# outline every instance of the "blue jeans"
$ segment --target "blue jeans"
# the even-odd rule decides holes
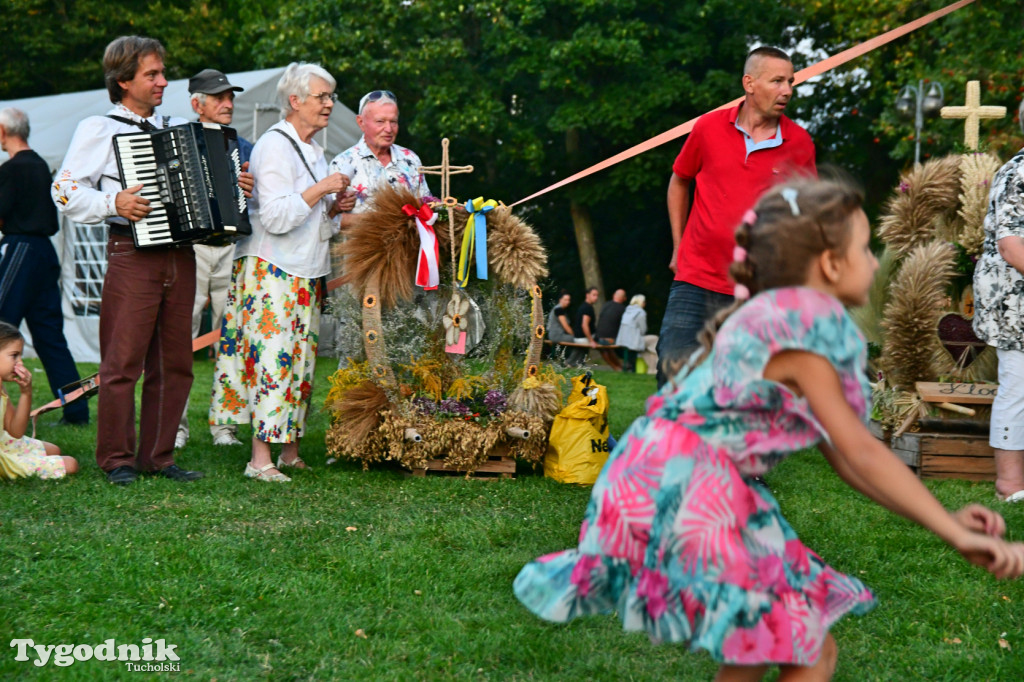
[[[657,347],[658,360],[657,375],[657,384],[659,389],[684,366],[686,360],[699,346],[698,336],[708,320],[720,310],[732,304],[734,298],[730,295],[715,292],[681,281],[674,281],[671,288],[663,319]]]
[[[61,305],[60,278],[61,266],[49,237],[29,235],[8,235],[3,237],[0,253],[0,318],[18,328],[24,319],[32,337],[33,347],[44,368],[53,396],[57,397],[58,389],[81,380],[78,371],[67,344],[63,329],[64,320]],[[83,424],[89,421],[88,405],[84,398],[63,407],[65,421]]]

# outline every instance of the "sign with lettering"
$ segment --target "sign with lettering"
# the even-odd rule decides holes
[[[989,383],[923,382],[916,382],[916,389],[922,399],[927,402],[941,402],[975,404],[992,404],[998,390],[998,385]]]

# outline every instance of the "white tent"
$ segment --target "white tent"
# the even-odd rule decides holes
[[[70,222],[61,216],[61,229],[53,239],[62,263],[62,280],[65,335],[74,358],[80,362],[99,362],[98,312],[105,267],[106,229],[104,225],[92,226]],[[54,173],[59,169],[78,122],[88,116],[103,115],[112,107],[106,89],[15,100],[0,101],[0,109],[13,106],[27,113],[30,125],[29,145],[45,159]],[[279,68],[228,74],[229,82],[246,89],[236,94],[233,124],[239,134],[253,142],[281,117],[276,102],[276,85],[285,67]],[[327,128],[317,134],[316,139],[326,150],[328,159],[355,143],[361,134],[355,122],[355,112],[337,102]],[[170,81],[163,94],[163,103],[157,110],[159,114],[194,119],[189,99],[187,79]],[[0,151],[0,164],[8,159],[7,155]]]

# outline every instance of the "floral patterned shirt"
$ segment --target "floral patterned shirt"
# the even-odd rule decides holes
[[[1001,168],[993,178],[989,196],[989,206],[984,222],[985,237],[980,258],[976,266],[974,278],[975,314],[972,322],[975,333],[988,344],[1004,350],[1024,350],[1024,275],[1005,260],[999,253],[998,241],[1004,237],[1013,236],[1024,238],[1024,149]]]
[[[341,172],[350,175],[350,187],[356,191],[356,204],[352,212],[361,213],[367,209],[367,205],[377,188],[387,183],[395,187],[405,187],[421,198],[430,194],[424,175],[417,170],[422,164],[419,158],[413,151],[396,144],[391,144],[391,162],[383,166],[367,145],[364,135],[355,145],[337,155],[330,164],[329,173]]]

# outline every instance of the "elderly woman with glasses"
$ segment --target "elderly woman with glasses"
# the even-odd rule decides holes
[[[314,139],[314,134],[326,127],[337,98],[335,78],[316,64],[291,63],[276,86],[283,120],[271,127],[255,144],[249,165],[256,182],[249,208],[252,234],[237,243],[216,368],[210,418],[212,424],[250,423],[253,428],[251,461],[245,467],[245,476],[263,481],[289,482],[290,478],[279,470],[284,467],[306,468],[298,453],[310,402],[320,328],[320,304],[324,292],[321,278],[330,271],[329,239],[339,230],[339,212],[351,209],[355,198],[344,193],[351,179],[344,174],[329,171],[323,150]],[[271,453],[271,443],[281,443],[281,451],[275,466]]]
[[[356,121],[363,134],[357,143],[334,158],[330,166],[332,171],[348,174],[352,181],[352,187],[355,191],[355,205],[351,212],[360,214],[366,207],[376,190],[387,184],[397,188],[406,188],[421,199],[431,194],[422,173],[418,170],[422,164],[419,157],[411,150],[395,144],[399,126],[399,114],[396,95],[388,90],[374,90],[361,97]],[[347,214],[342,216],[342,225],[346,225],[349,218]]]

